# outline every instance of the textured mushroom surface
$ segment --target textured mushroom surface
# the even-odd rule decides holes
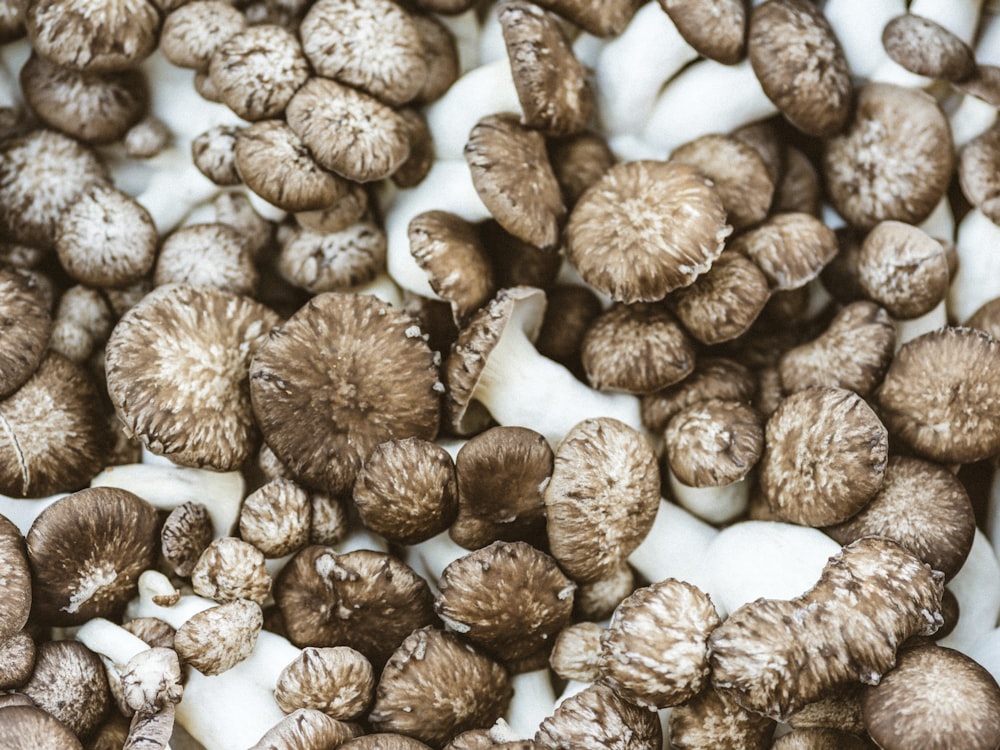
[[[153,282],[158,286],[175,283],[197,286],[211,286],[234,294],[251,295],[255,292],[258,282],[258,273],[250,254],[248,244],[241,233],[232,226],[219,222],[209,222],[189,225],[174,231],[163,240],[158,254]]]
[[[763,450],[764,432],[761,416],[750,406],[741,402],[714,399],[700,402],[684,409],[672,418],[664,434],[664,462],[681,482],[692,487],[722,486],[744,478],[756,464]]]
[[[50,714],[39,708],[25,705],[6,707],[0,715],[0,744],[9,750],[82,750],[82,745],[71,729]]]
[[[356,221],[336,231],[316,231],[303,227],[292,231],[282,243],[277,265],[279,273],[288,281],[312,293],[340,290],[359,285],[371,280],[385,266],[386,252],[385,232],[372,221]],[[335,205],[353,202],[353,190]]]
[[[199,559],[212,540],[213,532],[211,517],[207,507],[201,503],[185,502],[170,512],[163,524],[160,534],[160,550],[164,559],[173,569],[178,576],[190,577]]]
[[[0,398],[7,396],[17,390],[32,374],[40,364],[48,343],[52,322],[47,303],[42,292],[30,277],[5,268],[0,268]]]
[[[642,416],[644,427],[655,433],[661,433],[678,412],[703,400],[717,399],[750,402],[756,387],[756,379],[749,369],[735,360],[718,357],[706,357],[699,360],[695,370],[690,376],[674,386],[644,397],[642,401]]]
[[[41,644],[38,648],[34,671],[31,678],[19,691],[26,695],[39,707],[71,729],[79,737],[85,738],[94,732],[111,708],[111,697],[103,664],[99,656],[77,641],[69,640],[54,640]]]
[[[430,746],[420,741],[404,735],[390,732],[375,732],[351,740],[339,746],[343,750],[429,750]]]
[[[771,739],[775,726],[774,720],[742,707],[728,692],[716,690],[710,685],[684,704],[672,708],[669,720],[669,740],[676,750],[694,750],[711,747],[739,747],[745,750],[766,750],[771,747]]]
[[[307,544],[312,520],[312,506],[309,493],[291,480],[279,478],[271,481],[256,490],[245,499],[241,508],[239,524],[241,538],[253,545],[269,558],[277,558],[291,553]]]
[[[882,43],[888,55],[902,67],[916,74],[936,78],[959,81],[972,75],[976,67],[974,53],[961,38],[931,19],[912,13],[907,13],[894,18],[887,23],[882,32]]]
[[[254,450],[258,435],[251,411],[247,377],[251,358],[280,319],[275,312],[249,298],[207,287],[168,285],[152,291],[122,317],[107,344],[106,363],[109,394],[126,429],[152,451],[180,464],[228,471],[239,467]]]
[[[29,568],[24,539],[16,526],[4,516],[0,515],[0,587],[6,593],[0,601],[0,645],[5,642],[24,627],[27,622],[32,600],[31,572]]]
[[[545,750],[660,750],[663,741],[661,727],[656,713],[640,707],[622,698],[609,686],[596,683],[562,702],[551,716],[543,720],[534,738],[536,746]]]
[[[361,731],[360,727],[337,720],[313,709],[299,709],[292,712],[266,733],[250,750],[322,750],[333,747],[342,747],[344,742],[357,737]]]
[[[371,702],[374,695],[375,675],[371,663],[360,652],[345,646],[320,648],[307,647],[290,663],[282,671],[275,688],[275,699],[282,708],[289,713],[300,707],[318,710],[335,719],[348,721],[360,718]]]
[[[962,192],[971,203],[977,207],[995,223],[1000,220],[1000,179],[997,167],[1000,163],[1000,126],[994,126],[967,143],[960,151],[958,173]]]
[[[599,37],[610,37],[621,33],[635,14],[642,2],[637,0],[543,0],[538,4],[573,22],[588,32]],[[433,2],[436,0],[422,0],[426,2]]]
[[[661,6],[669,16],[685,40],[703,56],[724,64],[734,64],[739,62],[745,54],[748,17],[747,8],[740,0],[709,0],[694,2],[683,0],[659,0]]]
[[[797,289],[818,276],[822,269],[837,254],[837,242],[833,231],[811,214],[793,212],[776,214],[760,225],[734,238],[726,249],[744,254],[756,263],[762,270],[774,289],[783,290]]]
[[[265,566],[264,554],[251,543],[232,537],[222,537],[211,542],[199,558],[191,574],[192,587],[197,594],[221,603],[244,599],[263,604],[271,590],[271,579]]]
[[[881,305],[897,319],[910,319],[929,313],[946,295],[950,278],[948,264],[942,244],[918,228],[901,222],[885,221],[875,226],[864,239],[858,259],[858,280],[868,297]]]
[[[246,600],[235,600],[201,611],[190,618],[177,629],[174,639],[174,648],[183,662],[190,665],[205,675],[216,675],[226,671],[247,658],[253,651],[263,624],[262,611],[256,603]]]
[[[170,62],[177,66],[203,71],[208,69],[213,53],[228,39],[245,28],[247,24],[246,16],[231,5],[221,0],[194,0],[178,7],[166,15],[160,35],[159,49]]]

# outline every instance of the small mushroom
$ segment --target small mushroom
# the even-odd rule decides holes
[[[343,750],[429,750],[430,746],[411,737],[405,735],[389,732],[375,732],[351,740],[337,747]],[[427,3],[431,0],[423,0]]]
[[[233,537],[224,537],[212,541],[199,558],[191,574],[192,585],[196,594],[223,603],[238,600],[249,600],[263,605],[271,590],[271,578],[265,566],[264,554],[250,543]]]
[[[13,393],[25,383],[37,369],[46,351],[52,325],[51,315],[43,294],[34,281],[26,275],[0,267],[0,399]]]
[[[709,685],[700,693],[685,703],[672,708],[669,719],[669,741],[678,750],[697,750],[701,748],[728,747],[739,747],[745,750],[770,750],[775,721],[742,707],[732,695],[725,691],[718,691]]]
[[[574,600],[574,618],[596,621],[603,621],[608,619],[623,600],[638,587],[637,576],[628,562],[622,562],[614,571],[602,578],[579,585]]]
[[[30,680],[19,691],[26,695],[40,708],[57,719],[81,739],[85,739],[96,730],[111,707],[111,698],[103,664],[98,656],[81,643],[69,640],[59,640],[42,643],[38,647],[35,668]],[[9,709],[4,709],[0,717],[6,714]]]
[[[392,175],[392,180],[399,188],[410,188],[420,184],[427,175],[432,167],[436,156],[433,136],[425,117],[419,110],[410,108],[399,111],[408,129],[407,136],[410,146],[409,154],[407,158]]]
[[[894,18],[885,25],[882,34],[882,44],[890,58],[907,70],[918,75],[953,81],[960,81],[971,76],[977,67],[972,49],[958,36],[932,19],[913,13],[907,13]]]
[[[83,746],[77,737],[67,726],[47,712],[34,706],[21,705],[6,707],[0,713],[0,744],[9,750],[82,750]]]
[[[346,721],[359,719],[371,703],[374,696],[375,676],[371,663],[360,652],[345,646],[323,648],[306,647],[301,654],[281,671],[275,689],[275,700],[282,709],[289,713],[302,708],[318,710],[335,719]]]
[[[5,651],[10,639],[23,629],[27,623],[32,601],[31,573],[25,546],[25,541],[18,528],[4,516],[0,515],[0,583],[5,593],[0,602],[0,643]]]
[[[194,0],[185,3],[168,13],[165,17],[159,39],[159,48],[167,59],[174,65],[199,71],[207,71],[213,54],[228,39],[247,28],[246,16],[230,4],[221,0]]]
[[[755,262],[761,268],[774,290],[791,290],[800,288],[818,276],[824,267],[837,254],[838,246],[834,232],[814,216],[804,213],[781,213],[772,216],[762,224],[738,236],[728,245],[727,250],[742,253]]]
[[[835,729],[817,728],[796,729],[778,738],[771,746],[771,750],[872,750],[873,746],[867,739],[857,735]]]
[[[748,18],[747,8],[741,0],[699,0],[693,3],[682,0],[660,0],[660,5],[673,22],[684,39],[704,57],[728,65],[738,63],[745,55]]]
[[[552,288],[560,271],[563,259],[560,254],[536,246],[519,239],[510,234],[493,219],[489,219],[479,224],[480,237],[492,266],[496,289],[510,288],[516,286],[532,286],[548,290]]]
[[[539,5],[565,18],[591,34],[600,37],[609,37],[618,35],[623,31],[642,4],[641,0],[543,0]],[[434,0],[422,0],[428,2]]]
[[[213,532],[211,517],[205,505],[193,502],[185,502],[173,509],[164,521],[160,534],[161,545],[160,550],[163,557],[178,576],[190,577],[199,559],[212,540]]]
[[[255,602],[239,599],[197,612],[178,627],[174,639],[174,648],[182,661],[207,676],[214,676],[226,671],[248,658],[253,651],[263,624],[262,610]]]
[[[737,361],[718,357],[706,357],[699,360],[693,373],[680,383],[656,393],[645,396],[642,402],[642,417],[644,426],[653,433],[661,434],[674,416],[682,410],[703,400],[718,399],[746,402],[750,402],[756,387],[756,380],[751,371]]]
[[[540,354],[565,366],[581,380],[587,379],[582,365],[580,348],[587,331],[603,309],[601,301],[589,287],[575,284],[557,284],[547,291],[547,303],[544,318],[535,343],[536,348]]]
[[[771,208],[772,212],[800,212],[818,216],[821,212],[821,205],[824,198],[819,173],[810,158],[797,148],[790,146],[786,148],[784,172],[775,190]]]
[[[235,228],[219,222],[191,224],[170,233],[162,242],[156,263],[153,279],[157,286],[169,284],[183,284],[191,286],[210,287],[241,295],[252,295],[258,286],[258,273],[243,237]]]
[[[547,140],[547,145],[549,160],[561,188],[566,205],[571,209],[586,190],[599,179],[615,162],[615,157],[605,139],[596,133],[587,131],[573,136]]]
[[[431,103],[443,96],[460,75],[460,67],[457,41],[449,26],[432,14],[412,14],[411,19],[417,29],[421,42],[427,74],[420,91],[415,100],[418,103]]]
[[[601,636],[605,629],[596,623],[584,621],[572,624],[563,628],[556,637],[549,658],[550,667],[561,679],[585,682],[595,682],[600,676]]]
[[[965,145],[959,154],[958,174],[963,195],[995,223],[1000,222],[1000,181],[997,177],[997,167],[1000,162],[1000,126],[994,126]]]
[[[250,750],[325,750],[332,747],[339,748],[360,734],[360,727],[336,720],[319,711],[306,708],[301,708],[292,712],[266,733]]]
[[[332,230],[329,225],[336,226],[336,220],[331,216],[327,216],[328,221],[318,221],[325,226],[316,229],[302,226],[291,231],[282,242],[277,261],[278,272],[289,282],[314,294],[329,291],[344,290],[371,281],[385,266],[387,242],[384,231],[370,220],[353,221],[343,228]],[[352,190],[332,208],[320,212],[325,214],[332,213],[344,202],[353,203],[355,194]],[[298,214],[299,224],[303,224],[302,214]]]
[[[236,140],[241,128],[231,125],[216,125],[203,132],[192,140],[191,145],[193,164],[214,183],[221,186],[232,186],[241,184],[241,178],[235,162],[235,148]]]
[[[24,631],[20,631],[0,641],[0,690],[5,691],[21,687],[29,680],[33,672],[37,654],[36,645],[32,637]],[[15,595],[11,598],[16,598],[16,589],[12,589]]]
[[[560,703],[552,715],[544,720],[534,738],[535,745],[542,750],[605,750],[610,747],[619,750],[660,750],[663,742],[662,730],[657,713],[638,706],[621,697],[611,687],[596,682]]]
[[[277,558],[290,554],[308,544],[313,520],[313,505],[309,493],[289,479],[276,478],[251,493],[243,502],[239,522],[240,537],[257,548],[268,558]]]

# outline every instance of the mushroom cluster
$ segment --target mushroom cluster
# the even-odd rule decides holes
[[[0,0],[0,746],[14,750],[652,750],[826,748],[1000,748],[1000,85],[1000,5],[983,0]]]

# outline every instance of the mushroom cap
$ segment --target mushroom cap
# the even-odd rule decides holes
[[[938,79],[960,81],[972,75],[977,67],[972,49],[958,36],[931,19],[911,13],[906,13],[891,19],[885,26],[882,33],[882,44],[888,56],[904,68],[916,74]]]
[[[900,319],[912,319],[927,313],[940,303],[947,292],[950,277],[947,259],[941,243],[915,226],[895,221],[883,221],[874,227],[864,239],[858,261],[858,274],[860,283],[867,296],[883,306],[894,317]]]
[[[809,157],[796,147],[788,146],[785,151],[785,164],[782,176],[776,187],[771,207],[772,212],[804,212],[818,217],[821,213],[824,196],[818,170]]]
[[[843,545],[865,536],[881,536],[894,540],[948,578],[953,577],[964,564],[972,545],[976,526],[973,508],[964,485],[953,473],[943,466],[912,457],[892,456],[889,460],[883,483],[878,492],[860,512],[838,525],[825,528],[825,532]]]
[[[511,114],[495,114],[480,119],[470,133],[464,152],[476,191],[495,220],[508,232],[519,239],[540,248],[555,248],[559,240],[559,231],[567,213],[560,189],[548,159],[543,135],[520,124],[517,117]]]
[[[953,151],[950,127],[947,118],[934,98],[925,92],[891,84],[870,82],[858,91],[853,121],[845,132],[826,141],[822,159],[822,170],[828,193],[837,212],[853,225],[861,229],[870,229],[881,221],[893,219],[913,224],[923,221],[937,205],[947,189],[952,174]]]
[[[23,385],[37,369],[46,351],[52,326],[51,315],[44,295],[32,278],[16,271],[0,267],[0,398],[10,395]]]
[[[437,100],[447,91],[460,75],[460,65],[457,41],[455,35],[445,23],[433,14],[411,14],[411,20],[417,29],[422,44],[427,74],[415,103],[430,103]],[[421,5],[419,0],[414,5]]]
[[[764,750],[771,747],[771,740],[775,725],[774,720],[744,708],[728,693],[708,686],[700,693],[682,705],[672,707],[669,720],[669,734],[671,742],[678,748],[739,747],[749,750]]]
[[[652,393],[674,384],[688,376],[695,368],[695,351],[694,344],[672,313],[664,305],[653,303],[637,303],[631,305],[617,304],[598,315],[589,328],[581,343],[582,364],[591,385],[598,390],[612,390],[640,394]]]
[[[1000,745],[1000,686],[987,670],[960,652],[931,644],[901,650],[894,668],[884,676],[878,685],[866,688],[862,695],[862,711],[869,734],[884,750],[901,750],[918,746],[932,750],[954,747],[985,750]]]
[[[263,615],[260,606],[254,602],[240,599],[206,609],[192,616],[177,629],[174,638],[174,648],[182,661],[207,676],[221,674],[249,657],[253,651],[263,624]]]
[[[23,3],[25,29],[35,51],[58,65],[94,72],[120,71],[135,67],[155,50],[160,27],[160,18],[157,6],[148,0],[104,0],[95,4],[92,0],[27,0]]]
[[[31,576],[24,538],[17,527],[5,517],[0,514],[0,585],[5,593],[0,602],[0,644],[5,643],[26,625],[32,602],[32,589]]]
[[[369,195],[364,185],[347,181],[347,192],[332,205],[322,209],[312,211],[296,212],[295,219],[302,228],[322,233],[335,233],[343,231],[356,224],[366,224],[365,219],[369,205]]]
[[[361,464],[382,441],[414,437],[431,440],[436,436],[441,413],[436,359],[411,318],[371,296],[330,292],[315,296],[283,325],[273,331],[267,343],[256,354],[251,367],[250,388],[255,414],[265,439],[278,458],[304,483],[336,494],[352,487]],[[390,371],[395,374],[391,381],[381,375]]]
[[[236,139],[242,128],[236,125],[215,125],[204,131],[192,140],[191,145],[192,160],[197,169],[214,183],[221,186],[233,186],[241,184],[241,178],[236,165],[235,150]]]
[[[436,156],[434,140],[425,116],[418,109],[410,108],[399,111],[407,126],[407,139],[410,145],[409,155],[404,163],[400,165],[392,175],[392,179],[396,186],[402,188],[409,188],[417,186],[427,176],[435,161]]]
[[[551,553],[573,580],[586,583],[606,577],[615,571],[623,560],[639,545],[651,528],[660,503],[660,475],[654,450],[641,434],[612,417],[584,420],[569,431],[557,448],[552,476],[544,495],[547,512],[547,531]]]
[[[170,285],[157,288],[124,314],[113,330],[106,348],[107,390],[127,433],[139,439],[148,449],[179,464],[228,471],[240,466],[254,450],[258,435],[251,410],[248,376],[250,361],[279,319],[276,313],[252,299],[209,287]]]
[[[312,519],[312,502],[308,492],[290,479],[276,478],[257,489],[244,500],[241,509],[239,523],[240,537],[253,545],[269,558],[277,558],[287,555],[308,544]]]
[[[0,402],[0,415],[4,428],[0,433],[0,494],[16,497],[42,497],[75,490],[86,484],[104,466],[109,440],[99,394],[87,371],[60,354],[49,351],[29,379],[12,394]]]
[[[616,159],[607,142],[603,137],[593,132],[589,131],[562,138],[547,139],[546,143],[550,162],[563,194],[566,205],[572,208],[583,193],[593,184],[615,163]]]
[[[355,221],[337,231],[317,231],[303,226],[294,230],[283,240],[277,262],[278,272],[289,282],[313,294],[329,291],[343,290],[369,282],[385,267],[387,244],[385,232],[372,220]],[[344,197],[349,201],[353,192]]]
[[[877,395],[881,416],[892,433],[921,456],[945,463],[970,463],[993,455],[1000,451],[1000,387],[991,377],[999,365],[1000,343],[987,334],[974,329],[949,327],[925,334],[904,344],[893,359]]]
[[[338,750],[429,750],[430,746],[413,738],[400,734],[385,732],[376,732],[356,738],[338,746]]]
[[[858,735],[836,729],[822,728],[797,729],[777,739],[771,746],[771,750],[869,750],[873,747],[869,740]]]
[[[759,266],[775,290],[790,290],[800,288],[818,276],[824,267],[837,254],[838,246],[835,233],[820,220],[811,214],[797,212],[775,214],[762,224],[734,238],[726,249],[747,256]]]
[[[575,24],[591,34],[600,37],[611,37],[622,33],[642,4],[642,0],[603,0],[599,2],[574,0],[543,0],[537,4],[552,11]],[[438,2],[438,0],[420,0],[425,3]]]
[[[36,644],[30,635],[22,630],[0,641],[0,690],[5,691],[20,687],[29,680],[33,672],[36,659]],[[1,697],[11,697],[6,692]],[[0,707],[6,707],[1,703]],[[27,590],[30,591],[30,585]]]
[[[82,750],[83,746],[71,729],[47,712],[33,706],[22,705],[5,707],[0,712],[0,745],[9,750]]]
[[[435,602],[435,610],[448,629],[456,632],[501,661],[510,662],[525,658],[545,648],[555,634],[570,622],[575,584],[562,573],[554,559],[524,542],[504,542],[498,541],[455,560],[445,568],[438,582],[439,593]]]
[[[323,546],[309,546],[294,555],[277,577],[274,587],[274,597],[284,617],[290,640],[300,647],[350,646],[365,655],[376,669],[380,668],[409,633],[434,621],[433,598],[427,583],[410,568],[389,554],[360,549],[343,555]]]
[[[321,648],[307,647],[281,671],[275,687],[275,700],[282,709],[288,713],[302,708],[319,710],[334,719],[349,721],[360,718],[373,700],[375,685],[375,673],[369,660],[357,650],[344,646]]]
[[[561,750],[568,747],[577,750],[660,750],[663,742],[662,729],[656,712],[638,706],[621,697],[614,689],[602,683],[595,683],[560,703],[551,716],[543,720],[534,738],[535,745],[542,750]]]
[[[581,196],[570,215],[566,230],[567,257],[588,284],[621,302],[657,301],[676,288],[689,285],[710,267],[723,250],[725,239],[731,232],[721,200],[714,189],[693,167],[672,162],[634,161],[613,166]]]
[[[160,534],[160,553],[177,575],[184,577],[190,577],[199,559],[212,540],[214,532],[210,513],[204,504],[192,502],[185,502],[172,510],[164,522]]]
[[[642,400],[642,418],[644,426],[653,433],[662,433],[675,415],[685,408],[703,400],[718,399],[749,402],[753,396],[756,388],[756,379],[751,371],[737,361],[720,357],[705,357],[699,359],[694,372],[683,381],[662,391],[645,396]]]
[[[335,747],[340,748],[346,742],[358,736],[361,731],[360,727],[334,719],[319,711],[307,708],[301,708],[291,712],[267,732],[250,750],[324,750]]]
[[[596,682],[600,676],[601,637],[604,631],[602,626],[594,622],[583,621],[568,625],[561,630],[555,639],[549,658],[550,666],[557,676],[565,680],[575,680],[587,682]]]
[[[765,426],[765,450],[760,462],[760,486],[772,511],[791,522],[813,526],[831,525],[845,520],[863,508],[878,490],[883,481],[888,459],[888,432],[870,406],[854,392],[839,388],[817,386],[800,391],[786,398],[770,418]]]
[[[289,102],[286,111],[287,124],[302,140],[319,164],[351,180],[364,183],[379,180],[392,174],[406,161],[410,153],[409,126],[405,118],[375,98],[329,79],[314,76],[301,86]]]
[[[111,697],[102,659],[81,643],[73,640],[59,640],[41,643],[38,647],[32,678],[20,688],[19,692],[25,694],[40,708],[57,719],[77,736],[85,739],[97,729],[111,707]],[[0,712],[0,725],[3,717],[10,708]]]
[[[1000,179],[997,168],[1000,163],[1000,126],[994,126],[970,141],[962,148],[959,157],[958,174],[962,192],[968,200],[995,223],[1000,222]]]
[[[960,93],[973,96],[995,107],[1000,107],[1000,66],[994,65],[977,65],[972,75],[960,81],[951,81],[952,86]]]
[[[981,305],[968,319],[964,325],[967,327],[977,329],[986,332],[996,339],[1000,339],[1000,296]]]
[[[585,379],[580,350],[582,341],[593,322],[603,310],[602,303],[595,292],[588,287],[575,284],[557,284],[546,291],[547,302],[544,317],[534,345],[539,353],[564,365],[581,379]]]
[[[677,478],[686,485],[696,487],[723,486],[744,478],[757,463],[763,450],[764,434],[762,418],[752,407],[742,402],[716,399],[698,402],[684,409],[672,418],[664,434],[664,453],[665,463]]]
[[[302,19],[299,31],[305,53],[317,74],[362,90],[392,106],[399,106],[416,98],[422,91],[429,72],[421,33],[411,14],[391,0],[319,0],[313,3]]]
[[[753,9],[750,18],[747,43],[750,62],[764,92],[792,124],[809,135],[828,137],[841,131],[850,117],[853,87],[847,60],[834,32],[821,10],[808,0],[768,0]]]
[[[222,537],[212,541],[199,558],[191,575],[192,586],[196,594],[221,603],[242,599],[249,600],[263,606],[271,590],[272,581],[266,567],[264,553],[248,542],[232,537]]]
[[[574,597],[574,618],[595,621],[606,621],[622,601],[638,587],[637,576],[627,561],[623,561],[612,573],[595,581],[580,584]]]
[[[174,231],[164,239],[157,258],[154,279],[155,285],[178,284],[212,287],[235,294],[252,295],[258,284],[258,272],[242,234],[230,225],[218,222],[187,225]]]
[[[159,39],[159,47],[168,61],[177,66],[202,71],[208,70],[213,53],[229,38],[247,27],[246,15],[227,2],[220,0],[195,0],[184,4],[166,14]]]
[[[375,702],[368,718],[373,730],[403,733],[438,749],[462,731],[490,725],[506,711],[512,692],[507,670],[454,635],[428,626],[414,631],[400,644],[387,663],[377,686]]]
[[[742,0],[710,0],[706,2],[688,2],[684,0],[659,0],[661,6],[673,22],[681,36],[701,55],[717,62],[729,65],[737,63],[743,58],[746,50],[746,39],[748,19],[747,9]]]
[[[560,271],[563,259],[562,254],[541,248],[514,237],[494,220],[490,219],[479,224],[480,237],[490,259],[497,289],[508,288],[516,286],[530,286],[546,289],[553,287]]]

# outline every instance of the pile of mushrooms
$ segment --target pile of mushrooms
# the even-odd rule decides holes
[[[979,0],[0,0],[0,746],[14,750],[588,750],[1000,748],[1000,4]]]

